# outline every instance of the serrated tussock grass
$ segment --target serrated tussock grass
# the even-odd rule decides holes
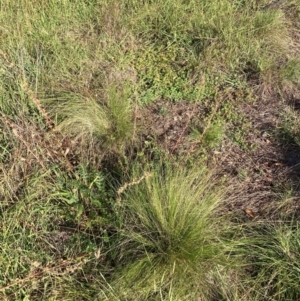
[[[55,130],[60,131],[72,139],[73,143],[77,145],[81,149],[80,154],[88,153],[92,157],[92,152],[97,149],[99,158],[100,157],[111,151],[119,152],[127,146],[133,135],[134,124],[133,113],[133,101],[129,96],[125,89],[121,90],[115,86],[111,86],[104,91],[105,97],[102,101],[91,98],[84,98],[77,94],[71,95],[66,95],[55,102],[55,105],[52,104],[53,111],[52,114],[57,120],[57,126]]]
[[[174,295],[176,300],[198,299],[211,300],[220,293],[218,286],[217,273],[227,273],[236,263],[230,253],[237,242],[234,238],[234,227],[227,218],[223,218],[219,215],[224,205],[224,187],[213,185],[212,177],[206,170],[199,170],[189,171],[184,168],[176,169],[169,166],[155,168],[134,185],[129,185],[122,194],[120,205],[122,220],[120,231],[120,240],[118,248],[117,269],[116,278],[112,286],[121,296],[130,300],[153,300],[159,300],[160,296]]]
[[[299,283],[300,272],[299,267],[300,239],[299,222],[295,219],[290,220],[283,220],[276,222],[266,222],[259,225],[254,224],[248,235],[252,242],[248,247],[247,256],[251,263],[254,272],[252,280],[249,284],[256,290],[256,295],[259,300],[274,300],[278,301],[289,300],[298,300],[300,296]]]

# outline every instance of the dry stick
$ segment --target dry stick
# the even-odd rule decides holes
[[[34,156],[37,161],[46,172],[47,170],[45,166],[38,156],[31,151],[30,147],[23,137],[19,134],[17,127],[17,125],[8,119],[7,116],[0,111],[0,113],[2,116],[6,124],[11,128],[13,133],[26,147],[29,152]]]
[[[36,265],[37,271],[34,272],[28,275],[24,278],[18,278],[14,280],[15,281],[5,286],[0,288],[0,293],[5,293],[5,291],[14,287],[17,285],[24,285],[28,282],[32,282],[32,279],[37,279],[35,278],[44,279],[42,278],[48,275],[63,276],[69,273],[73,273],[77,270],[81,269],[82,267],[88,260],[86,255],[81,255],[74,259],[79,260],[81,260],[72,266],[68,266],[71,262],[71,260],[65,260],[54,266],[50,267],[39,267],[39,263]],[[59,269],[65,269],[61,272],[57,271],[55,271]]]
[[[42,106],[39,99],[35,96],[35,94],[29,87],[27,82],[26,81],[22,83],[21,86],[25,91],[28,95],[39,111],[40,113],[44,118],[48,127],[53,131],[55,131],[55,133],[58,133],[64,140],[65,138],[65,137],[61,132],[61,131],[54,128],[55,123],[53,122],[46,111]],[[68,148],[63,152],[66,160],[65,162],[69,171],[72,171],[73,168],[66,155],[69,152],[70,148]],[[55,138],[58,139],[57,134],[56,134]]]
[[[54,127],[54,123],[48,115],[44,108],[42,106],[38,98],[36,97],[34,92],[30,89],[26,79],[25,79],[23,83],[22,82],[21,87],[28,95],[39,111],[40,113],[44,118],[48,127],[51,129]],[[10,67],[14,69],[14,72],[18,73],[18,67],[12,62],[8,59],[6,54],[2,51],[0,49],[0,56],[2,56],[9,66]]]
[[[51,129],[54,127],[54,123],[48,115],[44,108],[42,107],[40,102],[38,98],[36,97],[34,92],[30,89],[27,82],[26,81],[21,84],[21,87],[28,95],[39,111],[40,113],[44,118],[48,127]]]
[[[25,78],[22,84],[21,83],[21,88],[27,93],[29,97],[35,105],[40,113],[44,118],[48,127],[54,132],[59,134],[63,139],[67,138],[61,133],[61,131],[54,128],[55,123],[53,122],[46,111],[42,106],[39,100],[36,96],[35,94],[30,88]],[[22,141],[25,146],[26,146],[28,150],[37,160],[40,165],[47,171],[47,170],[41,160],[31,151],[29,146],[28,144],[18,133],[16,125],[11,122],[7,118],[2,112],[0,112],[3,117],[5,121],[12,129],[15,136]],[[18,74],[19,69],[14,63],[9,60],[7,56],[4,52],[0,50],[0,54],[6,62],[10,68],[13,68],[15,73]],[[63,152],[66,160],[65,163],[67,167],[67,169],[73,173],[73,167],[66,156],[69,151],[69,147]],[[56,133],[56,139],[59,139]]]
[[[8,59],[6,54],[2,51],[0,49],[0,54],[8,64],[9,67],[11,68],[15,68],[15,64],[9,61],[9,59]]]
[[[118,196],[117,201],[119,205],[121,201],[121,195],[127,188],[132,186],[135,185],[139,184],[143,179],[147,179],[153,175],[147,171],[142,177],[138,179],[134,179],[132,182],[126,183],[118,189],[117,194]]]

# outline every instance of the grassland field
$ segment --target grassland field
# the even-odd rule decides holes
[[[9,301],[236,301],[300,301],[300,229],[299,225],[300,201],[300,0],[163,0],[72,0],[0,0],[0,300]]]

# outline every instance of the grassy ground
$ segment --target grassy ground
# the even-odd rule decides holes
[[[245,186],[253,170],[269,181],[268,169],[259,169],[256,162],[246,168],[240,166],[234,171],[231,156],[235,149],[250,158],[260,145],[253,137],[260,134],[268,148],[276,140],[282,146],[293,146],[298,151],[300,130],[298,113],[300,62],[299,52],[300,6],[299,1],[213,1],[181,0],[165,1],[107,0],[79,1],[13,1],[3,0],[0,4],[0,92],[0,294],[1,300],[165,300],[209,300],[298,300],[300,295],[298,284],[300,247],[297,203],[299,173],[285,180],[282,186],[272,183],[268,188],[275,201],[260,205],[258,212],[243,204],[243,214],[238,200],[254,196]],[[273,103],[277,113],[275,130],[252,125],[264,123],[259,118],[268,119],[266,107]],[[249,119],[248,109],[264,103],[268,104]],[[224,166],[220,157],[229,158],[225,165],[231,172],[223,172]],[[281,111],[279,104],[284,100],[285,110]],[[287,104],[293,102],[292,110]]]

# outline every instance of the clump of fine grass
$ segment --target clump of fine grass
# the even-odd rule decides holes
[[[110,127],[110,123],[103,107],[93,99],[83,99],[78,96],[74,95],[74,98],[64,100],[59,103],[55,110],[57,110],[58,126],[60,130],[69,135],[75,139],[74,141],[79,141],[85,143],[91,142],[97,137],[101,138],[105,136],[107,132]]]
[[[198,170],[175,169],[169,166],[155,169],[140,178],[137,178],[122,191],[120,202],[120,208],[122,219],[120,233],[121,242],[117,247],[117,268],[110,286],[119,293],[119,297],[128,300],[158,300],[172,298],[176,300],[211,300],[217,297],[220,292],[217,279],[220,274],[227,273],[234,261],[228,256],[235,242],[232,226],[228,220],[217,215],[223,206],[224,197],[221,186],[217,187],[212,185],[212,178],[203,170]]]
[[[253,244],[249,248],[249,258],[251,258],[253,266],[255,267],[253,284],[256,289],[261,300],[274,300],[278,301],[289,300],[299,300],[300,296],[299,282],[300,272],[299,268],[300,256],[300,236],[299,223],[295,220],[290,222],[285,222],[281,221],[277,224],[264,224],[260,227],[256,227],[250,235],[254,236]]]
[[[53,115],[56,114],[58,122],[57,129],[72,139],[74,144],[81,145],[81,153],[88,153],[95,145],[99,147],[100,152],[98,154],[100,157],[108,150],[120,151],[125,146],[132,136],[134,127],[133,116],[131,100],[127,94],[123,91],[118,90],[117,87],[109,87],[106,91],[105,98],[102,102],[89,98],[84,98],[79,95],[67,95],[61,100],[56,101],[56,105],[52,105],[53,111]]]

